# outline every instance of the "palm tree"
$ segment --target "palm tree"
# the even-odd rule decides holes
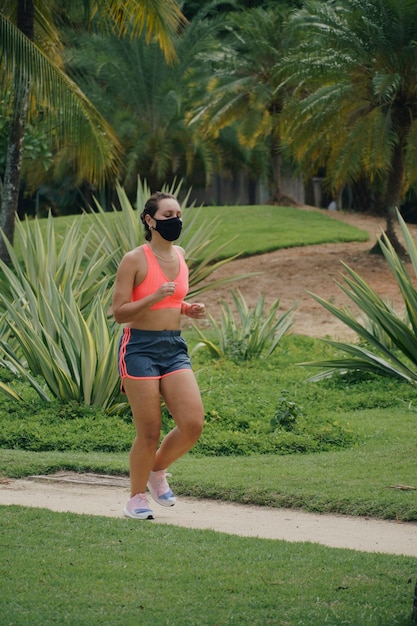
[[[110,127],[64,70],[62,59],[63,53],[57,23],[82,8],[83,24],[107,26],[123,35],[128,27],[133,37],[145,30],[149,42],[154,35],[169,60],[175,57],[169,37],[183,24],[183,17],[175,0],[116,0],[109,2],[97,0],[71,2],[64,0],[58,5],[52,0],[4,0],[0,9],[0,86],[3,92],[9,96],[8,105],[12,113],[12,118],[7,152],[0,213],[0,227],[12,243],[19,190],[24,130],[27,119],[34,119],[40,115],[50,121],[50,134],[81,177],[99,184],[106,178],[114,176],[117,171],[120,152],[118,140]],[[7,261],[8,255],[4,243],[0,240],[0,258]]]
[[[417,136],[417,3],[413,0],[340,0],[336,2],[309,2],[306,7],[292,15],[288,27],[293,35],[293,43],[282,67],[286,83],[294,86],[293,96],[284,107],[285,126],[284,139],[307,175],[325,166],[327,182],[335,193],[346,184],[367,176],[379,192],[382,188],[383,205],[386,217],[386,234],[397,251],[404,252],[395,233],[396,215],[395,211],[407,190],[417,181],[417,152],[415,148]]]
[[[69,61],[75,80],[116,131],[124,151],[119,180],[129,194],[135,194],[138,174],[154,189],[175,178],[183,179],[187,184],[202,185],[207,182],[218,160],[217,150],[214,142],[200,136],[185,121],[187,112],[192,109],[195,99],[201,97],[202,88],[211,76],[201,57],[218,45],[215,36],[221,21],[207,18],[201,10],[197,17],[185,27],[179,36],[174,36],[172,40],[176,54],[176,60],[169,65],[164,58],[161,49],[156,43],[146,44],[143,38],[134,40],[130,37],[118,37],[112,34],[72,36]]]
[[[281,7],[270,9],[255,8],[232,14],[226,20],[226,26],[229,36],[216,53],[218,61],[214,60],[214,74],[204,101],[197,111],[192,121],[205,133],[217,137],[220,130],[233,124],[237,127],[238,136],[242,146],[253,149],[260,144],[267,143],[269,151],[269,162],[268,175],[272,197],[279,201],[281,193],[282,148],[280,128],[280,118],[285,96],[285,92],[274,79],[274,68],[280,64],[285,49],[284,26],[288,9]]]

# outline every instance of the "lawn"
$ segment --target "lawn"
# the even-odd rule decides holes
[[[206,237],[214,240],[206,251],[210,252],[225,246],[218,258],[239,254],[247,256],[269,252],[276,249],[317,244],[356,241],[366,241],[370,238],[366,232],[346,223],[334,219],[324,210],[305,210],[297,208],[259,205],[261,206],[221,206],[197,207],[184,211],[184,224],[192,215],[196,215],[194,228],[197,229],[205,224]],[[56,233],[62,237],[73,221],[81,219],[81,216],[62,216],[54,219]],[[85,232],[94,223],[92,214],[87,214],[82,217]],[[106,220],[111,224],[122,216],[117,212],[106,213]],[[18,255],[22,254],[18,237],[16,247]],[[40,224],[46,229],[46,220],[40,220]],[[30,219],[26,226],[31,227]]]
[[[333,549],[307,543],[295,544],[278,541],[242,538],[213,532],[137,523],[131,520],[99,518],[16,507],[0,507],[3,542],[0,606],[3,624],[48,626],[54,624],[66,624],[75,626],[108,625],[213,625],[240,624],[321,625],[325,624],[378,625],[410,624],[412,593],[417,564],[416,559]]]

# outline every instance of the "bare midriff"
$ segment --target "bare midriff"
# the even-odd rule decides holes
[[[125,325],[128,327],[141,330],[161,331],[164,330],[180,330],[180,320],[181,314],[180,309],[166,308],[167,309],[151,310],[144,312],[137,320]]]

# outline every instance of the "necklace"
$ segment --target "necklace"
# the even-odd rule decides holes
[[[171,255],[171,259],[170,257],[169,259],[160,255],[155,252],[151,246],[150,246],[152,251],[155,256],[161,260],[162,260],[166,262],[172,262],[176,259],[175,258],[174,254]]]

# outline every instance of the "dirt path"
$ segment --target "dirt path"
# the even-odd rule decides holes
[[[201,294],[201,299],[206,305],[208,311],[216,318],[221,302],[225,301],[232,305],[231,289],[240,290],[249,306],[253,306],[263,293],[268,307],[276,298],[280,298],[280,310],[284,311],[290,308],[294,302],[298,302],[294,320],[293,333],[317,337],[330,337],[337,340],[353,339],[356,335],[315,301],[307,292],[316,294],[338,306],[348,305],[354,312],[353,304],[336,283],[341,281],[343,270],[342,261],[358,273],[382,296],[395,304],[398,311],[402,310],[402,303],[396,283],[383,257],[369,253],[385,225],[385,219],[359,214],[350,214],[339,212],[333,212],[328,215],[333,219],[349,223],[369,233],[370,240],[363,243],[348,243],[326,244],[279,250],[271,253],[238,260],[226,265],[213,274],[212,280],[243,274],[249,272],[259,272],[256,276],[232,283],[221,288]],[[412,225],[409,230],[417,234],[417,227]]]
[[[295,510],[270,508],[180,497],[174,507],[166,508],[154,505],[155,521],[137,523],[171,524],[188,528],[208,529],[241,536],[283,540],[293,542],[312,542],[331,547],[346,548],[361,551],[403,555],[417,557],[417,523],[405,523],[331,515],[319,515]],[[128,482],[126,478],[88,474],[63,473],[55,476],[34,477],[26,480],[4,480],[0,485],[0,505],[19,505],[45,508],[56,511],[121,518],[123,508],[128,497]],[[131,524],[137,521],[125,520]]]

